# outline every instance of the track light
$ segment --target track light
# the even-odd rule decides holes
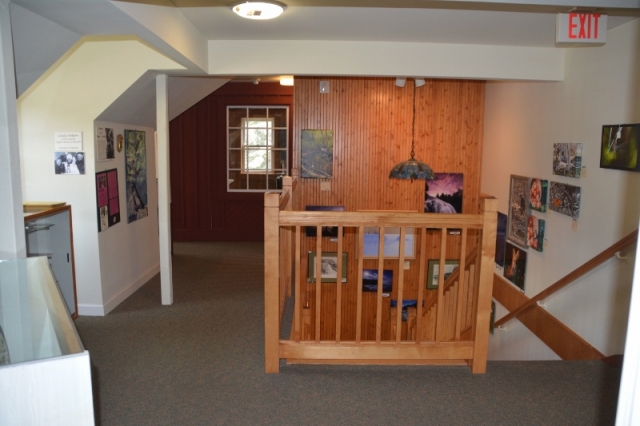
[[[396,78],[396,83],[395,81],[396,86],[400,87],[404,87],[406,82],[406,78]]]
[[[421,87],[425,85],[426,83],[424,79],[422,78],[414,78],[416,88],[417,87]]]

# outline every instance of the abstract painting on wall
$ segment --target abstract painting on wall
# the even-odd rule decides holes
[[[529,205],[529,178],[515,175],[511,175],[507,233],[507,239],[523,247],[527,247],[527,223],[530,212]]]
[[[363,269],[362,292],[377,292],[378,286],[378,269]],[[382,291],[384,293],[390,293],[392,290],[393,274],[393,270],[383,270]]]
[[[554,143],[553,162],[553,174],[563,176],[578,178],[580,177],[582,164],[582,143]]]
[[[548,182],[547,180],[543,180],[536,178],[532,178],[530,184],[530,208],[534,210],[542,212],[546,212],[547,204]]]
[[[508,242],[507,241],[506,250],[506,257],[505,262],[504,277],[524,291],[526,268],[526,261],[527,253],[518,247]]]
[[[130,223],[148,216],[147,179],[147,167],[146,148],[145,131],[131,130],[125,130],[125,157],[126,189],[127,211],[127,222]]]
[[[463,191],[463,173],[436,173],[434,180],[426,180],[425,192],[424,209],[424,213],[462,213]]]
[[[300,176],[303,178],[331,178],[333,175],[333,130],[301,130],[301,169]]]
[[[530,215],[528,223],[528,245],[533,249],[542,252],[543,250],[543,246],[545,226],[545,221],[536,217],[537,216]]]
[[[549,209],[569,216],[575,219],[579,218],[580,206],[581,188],[579,187],[551,181],[550,184],[550,188]]]
[[[632,171],[640,171],[640,163],[638,160],[638,151],[640,148],[640,124],[633,124],[629,125],[604,125],[602,131],[600,167],[605,168]]]

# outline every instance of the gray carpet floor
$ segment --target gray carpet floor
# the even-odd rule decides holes
[[[485,375],[474,375],[464,366],[334,366],[282,365],[280,374],[264,374],[263,299],[263,247],[261,243],[175,243],[173,260],[174,305],[161,306],[159,276],[155,277],[105,317],[78,317],[76,326],[92,361],[97,424],[104,426],[185,425],[613,425],[621,371],[600,361],[490,362]]]

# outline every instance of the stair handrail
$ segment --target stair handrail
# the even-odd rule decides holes
[[[620,240],[604,250],[538,294],[523,304],[494,323],[494,327],[499,327],[522,313],[540,301],[553,294],[592,270],[613,256],[622,249],[629,245],[637,242],[638,232],[638,228]]]

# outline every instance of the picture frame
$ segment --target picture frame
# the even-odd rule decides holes
[[[345,206],[315,206],[311,205],[305,207],[305,211],[345,211]],[[337,238],[338,236],[338,227],[322,226],[322,237]],[[305,235],[308,237],[317,237],[317,227],[313,226],[306,226],[305,229]],[[343,236],[344,234],[344,227],[343,229]]]
[[[496,239],[495,262],[499,267],[504,267],[505,257],[505,251],[507,223],[507,215],[501,212],[497,212],[498,218],[497,222]]]
[[[530,186],[528,177],[515,175],[511,175],[510,184],[508,212],[507,239],[525,248],[527,247],[527,233],[528,217],[530,216],[529,199]]]
[[[301,157],[300,178],[332,178],[333,174],[333,154],[334,134],[333,130],[306,129],[301,131],[301,143],[300,147],[301,153]]]
[[[377,292],[378,284],[378,269],[363,269],[362,290],[364,292]],[[393,270],[388,270],[384,269],[383,272],[383,276],[382,293],[391,293],[393,286]]]
[[[337,283],[337,252],[322,252],[321,263],[321,270],[322,268],[321,279],[322,283]],[[316,283],[316,252],[309,251],[308,256],[308,282],[312,283]],[[348,256],[346,252],[342,252],[342,276],[341,283],[347,283],[348,261]]]
[[[463,201],[463,189],[464,175],[461,173],[435,173],[435,178],[430,180],[425,180],[425,190],[424,213],[462,213]]]
[[[549,209],[571,217],[575,220],[579,218],[580,209],[581,187],[551,181],[550,186]]]
[[[565,176],[575,178],[581,178],[582,158],[583,143],[554,143],[553,160],[553,165],[552,169],[554,175]]]
[[[526,274],[527,252],[507,241],[505,260],[504,277],[518,287],[524,292],[525,280]]]
[[[545,213],[547,208],[548,188],[548,180],[545,180],[537,178],[531,178],[530,183],[529,199],[530,209],[534,210]]]
[[[531,215],[528,222],[528,244],[530,248],[539,252],[543,252],[543,248],[545,227],[545,220],[539,218],[535,216]]]
[[[428,268],[426,288],[430,290],[438,288],[439,281],[439,273],[440,259],[430,259],[428,262]],[[449,276],[452,273],[458,268],[459,264],[459,260],[445,260],[445,273],[444,277],[445,281]]]
[[[384,259],[395,259],[399,258],[400,227],[385,227],[384,244]],[[365,227],[364,232],[364,237],[363,258],[378,258],[379,246],[379,227]],[[405,235],[405,248],[404,259],[415,259],[415,244],[416,228],[406,228]]]
[[[640,123],[636,124],[602,125],[600,157],[600,168],[630,171],[640,171],[640,162],[638,158],[638,149],[640,149]]]

